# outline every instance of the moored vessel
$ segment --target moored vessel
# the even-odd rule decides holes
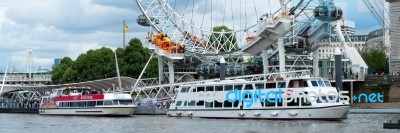
[[[131,95],[122,93],[115,92],[111,93],[105,93],[99,90],[96,90],[85,87],[70,87],[64,88],[54,89],[52,93],[48,96],[43,96],[41,102],[39,109],[39,114],[46,115],[85,115],[108,116],[130,116],[137,109],[137,105],[135,105]]]
[[[168,115],[174,117],[189,117],[212,118],[226,118],[249,119],[284,119],[288,120],[303,119],[338,120],[347,118],[347,113],[350,107],[349,98],[344,91],[339,91],[334,87],[332,87],[330,81],[317,77],[306,76],[296,77],[291,77],[277,76],[269,79],[267,74],[263,80],[253,81],[241,79],[229,80],[225,80],[188,85],[184,85],[180,86],[179,91],[174,101],[169,108]]]

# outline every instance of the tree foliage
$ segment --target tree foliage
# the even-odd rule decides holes
[[[227,50],[234,50],[238,49],[238,46],[235,35],[232,33],[212,33],[209,39],[209,42],[216,48],[217,48],[217,44],[221,44],[224,46],[222,46],[223,48],[218,52],[230,52]],[[213,27],[213,31],[216,32],[227,32],[232,31],[232,30],[225,26],[215,26],[217,27]],[[231,45],[232,44],[234,45]]]
[[[73,61],[68,57],[64,57],[61,62],[52,72],[52,79],[54,83],[64,83],[77,82],[100,79],[113,77],[117,77],[116,71],[115,58],[113,50],[104,47],[96,50],[90,50],[85,53],[80,55],[76,60],[77,61]],[[118,48],[116,51],[121,76],[126,76],[136,78],[138,78],[150,56],[147,48],[143,48],[140,40],[136,38],[130,40],[129,45],[123,49],[124,48]],[[144,76],[149,77],[154,77],[158,76],[158,65],[156,59],[152,59],[148,67]]]
[[[378,48],[374,48],[362,53],[361,55],[366,63],[370,69],[385,68],[389,67],[388,66],[388,58],[386,56],[384,49],[384,47],[376,47]]]

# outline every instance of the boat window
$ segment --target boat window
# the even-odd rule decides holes
[[[286,88],[286,82],[278,82],[278,88]]]
[[[301,102],[301,106],[311,106],[311,102],[309,102],[307,98],[300,98]]]
[[[268,102],[268,101],[266,98],[265,101],[263,105],[265,105],[262,107],[274,107],[275,106],[275,102]],[[269,99],[272,100],[276,100],[274,99]]]
[[[108,100],[106,101],[104,101],[104,105],[113,105],[113,102]]]
[[[181,93],[186,93],[188,91],[188,87],[182,87],[181,89]]]
[[[215,86],[215,91],[223,91],[223,86]]]
[[[233,104],[234,107],[238,107],[239,103],[239,100],[236,100]]]
[[[176,106],[181,106],[182,102],[183,101],[177,101]]]
[[[217,108],[222,108],[223,107],[223,103],[222,102],[214,101],[214,105],[215,103],[214,107]]]
[[[251,99],[251,95],[250,94],[246,94],[245,97],[245,99]]]
[[[119,104],[122,105],[132,105],[132,100],[119,100]]]
[[[318,85],[317,81],[311,81],[312,86],[314,87],[318,87]]]
[[[330,82],[328,81],[324,81],[326,87],[332,87]]]
[[[305,87],[309,87],[307,81],[303,81],[304,88]]]
[[[276,88],[276,83],[266,83],[266,87],[267,89],[270,88]]]
[[[204,106],[204,101],[197,101],[196,106]]]
[[[119,105],[119,104],[118,100],[113,100],[113,104],[115,105]]]
[[[319,79],[318,83],[320,87],[325,87],[324,82],[320,80]]]
[[[197,92],[204,92],[204,87],[197,87]]]
[[[246,83],[244,91],[245,90],[253,90],[252,84],[247,84]]]
[[[76,102],[70,102],[69,105],[69,107],[78,107],[78,103]]]
[[[224,87],[225,91],[229,91],[233,90],[233,85],[225,85]]]
[[[276,103],[278,107],[280,106],[284,106],[283,105],[283,99],[278,99],[277,103]],[[282,100],[282,101],[278,101],[281,100]]]
[[[244,85],[234,85],[234,89],[237,90],[242,90],[242,86]]]
[[[42,103],[47,103],[48,99],[46,98],[42,98],[41,104]]]
[[[334,96],[328,96],[328,97],[331,101],[335,100],[335,97],[336,97],[336,102],[339,102],[339,99],[341,98]],[[329,102],[328,100],[327,102]]]
[[[78,107],[86,107],[86,102],[78,102]]]
[[[196,88],[189,88],[189,90],[187,91],[192,92],[196,92]]]
[[[233,105],[234,104],[226,100],[224,102],[224,107],[227,108],[231,108]]]
[[[214,91],[214,86],[207,86],[206,89],[207,92],[211,92]]]
[[[300,104],[299,98],[295,98],[297,99],[294,99],[290,102],[287,103],[287,106],[299,106],[300,105],[299,102]],[[291,98],[286,99],[289,101],[290,99]]]
[[[258,89],[264,89],[264,83],[257,83],[259,84],[255,84],[257,90]]]
[[[63,90],[63,94],[65,95],[69,95],[70,93],[70,91],[68,90]]]
[[[186,101],[185,101],[183,106],[188,106],[188,102]]]
[[[103,105],[103,101],[97,101],[97,103],[95,104],[99,105]]]
[[[213,108],[213,101],[211,102],[205,102],[205,108]]]
[[[188,106],[195,106],[196,104],[196,102],[194,101],[190,101],[188,104]]]
[[[68,103],[64,102],[60,102],[60,107],[68,107]]]

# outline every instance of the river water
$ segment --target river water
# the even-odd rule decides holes
[[[281,120],[277,121],[273,120],[248,120],[226,119],[212,119],[190,118],[179,118],[169,117],[162,115],[155,116],[147,115],[138,115],[131,117],[99,117],[65,116],[48,116],[29,114],[0,114],[0,133],[41,133],[45,132],[54,133],[69,133],[73,132],[98,133],[184,133],[204,133],[237,133],[280,132],[317,132],[321,133],[338,132],[400,132],[398,129],[383,129],[383,123],[400,119],[400,114],[349,114],[347,119],[340,121],[316,121],[312,120],[286,121]]]

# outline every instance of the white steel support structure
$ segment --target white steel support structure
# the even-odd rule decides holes
[[[383,16],[384,20],[383,24],[384,24],[383,28],[384,32],[384,42],[386,49],[387,56],[389,57],[389,61],[390,60],[390,56],[391,48],[390,50],[391,45],[390,36],[390,15],[389,17],[390,4],[389,2],[385,2],[385,0],[381,0],[383,1],[384,9],[383,14],[384,12]],[[390,61],[388,62],[390,63]]]
[[[30,50],[29,48],[26,61],[26,67],[25,72],[28,73],[28,77],[29,75],[28,79],[32,78],[32,73],[31,75],[32,71],[33,56],[33,54],[32,56],[33,52],[31,48]]]
[[[283,38],[278,38],[278,42],[279,58],[279,72],[285,72],[285,50],[284,45]]]
[[[162,56],[158,56],[158,64],[159,78],[159,84],[161,85],[164,78],[163,75],[164,71],[163,73],[164,64],[162,58]]]
[[[168,62],[169,78],[169,83],[172,84],[174,83],[174,69],[173,62],[174,61],[170,60]]]
[[[263,73],[265,74],[269,73],[269,64],[268,57],[269,59],[268,54],[267,50],[262,50],[262,54],[263,66]]]
[[[315,76],[319,76],[319,47],[318,47],[314,49],[313,54],[313,75]]]

